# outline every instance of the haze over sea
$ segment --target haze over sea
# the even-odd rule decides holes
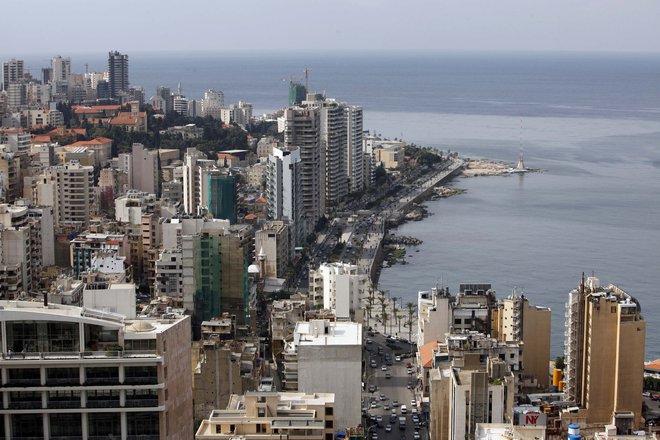
[[[286,106],[289,76],[301,77],[304,66],[310,68],[310,89],[364,107],[365,129],[472,157],[481,157],[516,162],[520,145],[524,147],[526,166],[545,170],[523,176],[460,178],[453,185],[469,190],[466,194],[427,204],[434,215],[425,220],[400,227],[398,233],[424,239],[419,252],[409,251],[408,265],[383,269],[379,287],[406,301],[416,301],[417,291],[447,284],[454,293],[461,282],[490,282],[500,298],[510,294],[516,285],[535,304],[553,308],[552,356],[563,352],[564,306],[568,291],[577,286],[582,271],[600,277],[602,284],[615,283],[640,300],[647,327],[647,359],[660,358],[660,61],[660,55],[455,53],[289,54],[202,54],[130,53],[130,84],[144,86],[147,99],[159,84],[175,88],[180,81],[188,98],[200,98],[205,88],[223,89],[227,104],[243,100],[253,103],[256,114]],[[105,69],[105,53],[90,55],[71,55],[75,71]],[[47,65],[47,57],[25,58],[30,69]]]

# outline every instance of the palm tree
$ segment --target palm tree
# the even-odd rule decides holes
[[[395,317],[395,322],[399,322],[397,320],[398,313],[397,315],[398,310],[397,305],[397,299],[400,299],[397,297],[393,297],[391,298],[392,302],[392,314],[394,319]]]
[[[409,331],[409,336],[408,340],[410,341],[412,340],[412,336],[413,316],[415,315],[417,306],[412,302],[408,302],[406,305],[407,313],[408,313],[408,317],[407,321],[405,325],[408,327]]]
[[[369,320],[371,317],[371,312],[372,308],[373,308],[371,304],[368,304],[364,306],[367,311],[367,326],[369,326]]]
[[[388,313],[384,311],[382,315],[383,331],[385,333],[387,333],[387,329],[386,324],[387,326],[387,320],[389,319],[389,315]]]
[[[395,316],[397,316],[398,328],[398,332],[401,333],[401,320],[404,316],[403,314],[399,313]]]
[[[387,300],[383,291],[379,291],[379,295],[377,299],[379,301],[381,308],[381,315],[382,317],[385,313],[386,312]]]

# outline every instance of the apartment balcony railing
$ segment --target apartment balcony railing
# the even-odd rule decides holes
[[[54,400],[48,401],[47,405],[49,409],[58,409],[77,408],[81,407],[80,399],[76,399],[74,400],[62,400],[52,401]]]
[[[124,407],[157,407],[159,406],[158,401],[158,399],[126,399]]]
[[[93,399],[87,401],[86,408],[116,408],[120,407],[120,399],[104,400],[97,400]]]
[[[2,360],[55,360],[78,359],[95,359],[118,358],[157,358],[161,356],[154,350],[140,350],[132,351],[110,350],[103,350],[99,351],[89,351],[79,352],[75,351],[69,352],[3,352],[1,356]]]
[[[146,377],[125,377],[123,383],[126,385],[145,385],[158,384],[158,378],[155,376],[150,376]]]
[[[9,409],[40,409],[42,408],[42,404],[41,400],[37,400],[39,401],[13,401],[9,402]]]
[[[41,386],[41,380],[36,378],[31,379],[9,379],[7,383],[2,386],[6,387],[28,387]]]

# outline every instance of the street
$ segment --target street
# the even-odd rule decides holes
[[[415,374],[416,368],[414,357],[411,356],[411,345],[400,341],[388,344],[382,334],[376,333],[367,337],[373,342],[367,343],[364,353],[366,366],[365,379],[365,389],[363,393],[363,409],[368,408],[363,414],[364,425],[369,432],[367,438],[372,439],[428,439],[428,433],[425,418],[417,401],[413,407],[412,402],[415,398],[414,391],[417,379]],[[401,417],[405,417],[405,429],[401,429],[400,422]],[[415,415],[419,417],[418,430],[413,421]],[[383,422],[378,422],[370,418],[381,416]],[[412,364],[412,374],[408,374],[408,364]],[[397,355],[402,355],[400,362],[395,359]],[[391,432],[386,431],[387,424],[391,426]],[[405,406],[405,415],[401,410]],[[375,387],[374,391],[370,392],[371,387]],[[373,359],[375,367],[371,367]],[[414,435],[418,431],[418,438]],[[378,354],[381,349],[383,354]],[[386,360],[389,355],[389,361]]]

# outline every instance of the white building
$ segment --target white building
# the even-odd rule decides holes
[[[140,224],[142,221],[142,215],[153,210],[156,200],[155,195],[135,190],[129,190],[126,195],[115,198],[115,219],[118,221],[131,224]]]
[[[270,219],[288,221],[290,228],[290,239],[293,247],[302,245],[305,237],[304,213],[303,209],[301,185],[301,164],[300,151],[297,147],[285,148],[273,147],[273,153],[268,157],[266,177],[268,215]]]
[[[83,292],[83,306],[89,308],[100,310],[105,312],[118,313],[123,315],[130,319],[136,318],[136,286],[132,283],[95,283],[85,285]]]
[[[293,342],[287,345],[288,350],[297,353],[298,391],[308,393],[334,393],[336,401],[342,403],[335,408],[335,431],[359,425],[361,421],[361,390],[362,324],[348,322],[331,322],[327,320],[313,320],[296,323]]]
[[[364,164],[363,143],[362,139],[363,133],[363,111],[361,107],[348,105],[344,108],[346,119],[347,146],[346,161],[346,174],[349,179],[349,192],[361,191],[364,187]]]
[[[338,262],[336,263],[322,263],[317,270],[310,274],[310,292],[314,292],[314,296],[319,297],[322,289],[323,304],[323,308],[327,310],[333,310],[338,319],[346,319],[360,321],[362,317],[361,311],[360,300],[367,285],[367,276],[363,274],[359,274],[358,266],[345,263]]]
[[[158,296],[169,296],[175,298],[183,298],[183,268],[182,253],[181,249],[163,249],[160,253],[159,257],[155,264],[156,280],[155,291]]]

